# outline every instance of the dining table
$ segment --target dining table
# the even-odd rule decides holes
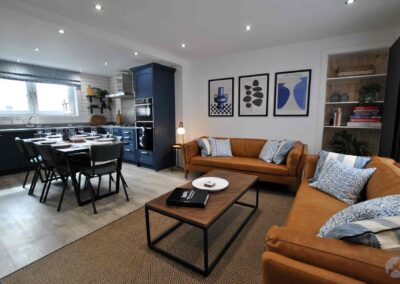
[[[80,153],[90,153],[90,149],[91,145],[101,145],[119,143],[127,144],[127,142],[117,141],[115,137],[109,137],[109,135],[98,135],[94,136],[89,134],[90,135],[76,135],[76,137],[70,137],[68,141],[64,141],[61,135],[50,135],[46,137],[36,138],[31,138],[23,139],[24,142],[31,142],[35,144],[44,144],[51,145],[57,154],[65,160],[67,166],[71,173],[71,179],[78,206],[82,206],[92,202],[90,198],[82,199],[82,190],[76,176],[79,172],[73,171],[73,167],[70,166],[70,159],[71,157]],[[112,191],[109,191],[100,195],[95,195],[95,201],[119,193],[119,182],[117,182],[116,189]]]

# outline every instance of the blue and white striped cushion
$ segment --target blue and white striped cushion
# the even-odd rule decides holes
[[[337,226],[325,235],[326,238],[338,239],[354,243],[356,243],[382,249],[400,249],[400,216],[392,216],[390,217],[371,219],[353,222]]]
[[[273,158],[273,162],[276,164],[283,164],[286,160],[287,156],[289,152],[293,147],[295,143],[295,141],[281,140],[278,148]]]
[[[316,188],[331,195],[340,200],[345,202],[350,205],[355,204],[359,200],[360,194],[371,175],[375,172],[376,168],[360,169],[347,167],[338,161],[333,159],[327,161],[325,166],[321,172],[318,180],[309,184],[309,186]]]
[[[268,140],[264,145],[261,152],[260,151],[259,159],[260,159],[266,162],[271,163],[274,156],[278,149],[279,145],[280,142],[277,140]]]
[[[314,181],[318,180],[319,176],[327,161],[331,159],[335,159],[343,164],[348,167],[361,169],[365,167],[365,166],[371,159],[370,157],[360,156],[349,155],[332,152],[321,150],[319,153],[319,157],[316,168],[313,178],[310,179],[310,181]]]
[[[212,155],[211,154],[211,147],[208,138],[197,138],[196,141],[198,145],[201,150],[201,156],[203,157]]]

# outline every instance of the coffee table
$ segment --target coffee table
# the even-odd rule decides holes
[[[181,264],[207,277],[223,256],[238,235],[258,208],[259,189],[256,185],[256,195],[254,204],[247,204],[238,200],[257,183],[258,177],[256,176],[226,171],[220,170],[213,170],[203,176],[218,177],[229,180],[229,187],[223,191],[211,193],[207,204],[205,208],[197,208],[170,206],[165,203],[172,191],[165,194],[145,204],[146,231],[148,247]],[[201,229],[204,236],[204,268],[201,268],[178,257],[156,246],[156,244],[166,237],[183,224],[188,224]],[[252,208],[251,212],[241,224],[219,253],[213,262],[209,263],[208,254],[208,230],[225,212],[234,205],[244,206]],[[178,220],[179,222],[159,235],[156,239],[151,239],[149,211],[154,211],[162,215]],[[191,182],[181,187],[188,188],[192,188]]]

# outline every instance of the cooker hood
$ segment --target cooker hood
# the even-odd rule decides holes
[[[109,98],[129,99],[133,99],[135,97],[133,89],[133,85],[132,74],[129,72],[125,72],[127,73],[122,73],[115,76],[110,79],[111,90],[110,94],[105,97]]]

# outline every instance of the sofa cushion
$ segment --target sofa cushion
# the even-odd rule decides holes
[[[400,216],[391,216],[382,218],[370,219],[359,221],[349,223],[337,226],[326,235],[326,238],[340,239],[349,242],[361,244],[382,249],[400,249]]]
[[[330,159],[325,165],[319,176],[318,180],[311,183],[310,186],[318,189],[331,195],[340,200],[345,202],[350,205],[355,203],[360,199],[360,194],[368,180],[377,168],[360,169],[347,167],[335,159]]]
[[[366,168],[376,168],[375,172],[367,184],[366,191],[367,195],[367,199],[371,199],[384,196],[391,195],[400,194],[400,168],[397,167],[392,159],[374,156],[371,160],[367,165]]]
[[[213,167],[229,169],[241,170],[253,172],[257,172],[276,175],[287,176],[289,171],[285,165],[278,165],[267,163],[256,158],[230,157],[206,157],[196,156],[192,158],[191,163],[197,165],[209,166]]]
[[[232,156],[230,141],[229,139],[222,139],[208,138],[211,148],[211,156],[218,157],[216,156],[224,157],[228,157]]]
[[[308,182],[305,179],[300,186],[288,217],[287,226],[293,229],[312,235],[316,235],[328,219],[337,212],[349,206],[346,203],[336,199],[325,193],[310,187]]]
[[[266,162],[271,163],[279,147],[279,141],[277,140],[268,140],[263,147],[261,152],[258,158]]]
[[[349,167],[357,168],[361,169],[365,167],[365,165],[369,162],[371,158],[369,157],[356,156],[337,153],[321,150],[319,153],[319,157],[315,171],[312,181],[317,181],[321,172],[328,160],[333,159],[337,160],[345,165]]]
[[[203,137],[196,139],[195,140],[200,149],[201,156],[205,157],[206,156],[210,156],[211,154],[211,146],[209,141],[208,138],[201,138]]]
[[[283,140],[284,141],[280,141],[279,146],[273,158],[273,162],[276,164],[281,164],[285,163],[287,156],[289,152],[293,147],[295,143],[295,141],[291,141]]]
[[[373,199],[358,203],[342,210],[333,215],[321,228],[318,234],[319,237],[324,237],[332,230],[337,226],[340,225],[362,220],[400,215],[400,195],[392,195]]]

